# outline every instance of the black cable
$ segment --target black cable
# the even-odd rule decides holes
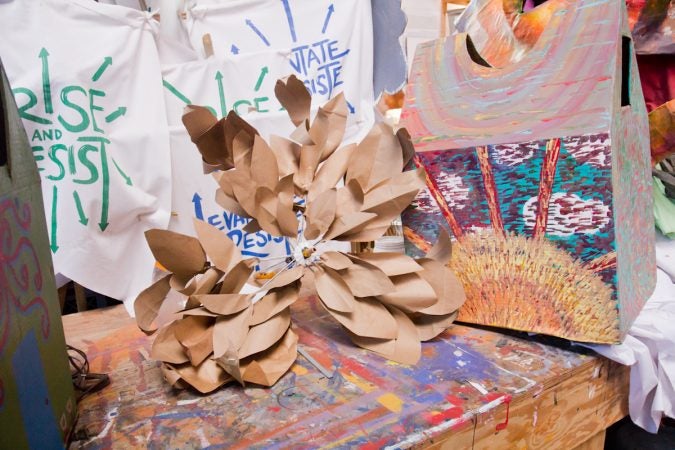
[[[88,359],[85,353],[81,350],[67,344],[67,353],[71,371],[71,375],[74,387],[77,392],[77,399],[78,403],[84,397],[89,394],[100,390],[110,384],[110,380],[108,374],[89,373],[90,369]]]

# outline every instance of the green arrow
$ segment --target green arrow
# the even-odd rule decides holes
[[[43,47],[40,52],[39,55],[42,61],[42,82],[45,110],[46,114],[52,114],[53,110],[50,79],[49,73],[48,58],[49,54],[47,50]]]
[[[113,58],[108,56],[104,58],[104,62],[101,65],[97,70],[93,76],[91,80],[95,82],[98,81],[103,74],[107,67],[111,65],[112,65],[113,60],[111,59]]]
[[[215,80],[216,79],[218,84],[219,94],[221,109],[222,116],[224,117],[227,115],[227,111],[225,97],[224,89],[223,84],[223,80],[222,82],[223,77],[222,72],[218,71],[215,76]]]
[[[109,123],[115,120],[121,116],[125,115],[126,111],[127,111],[126,107],[119,107],[119,108],[110,114],[105,118],[106,123]]]
[[[108,220],[109,204],[109,185],[110,181],[107,158],[105,147],[105,143],[101,142],[101,174],[103,186],[102,191],[102,200],[101,219],[99,223],[99,227],[102,232],[107,228],[109,224]]]
[[[74,198],[78,214],[80,223],[86,226],[88,223],[88,219],[85,215],[81,202],[79,195],[77,191],[73,191],[73,198]]]
[[[259,90],[266,75],[267,73],[268,75],[269,70],[267,66],[263,67],[260,74],[254,89],[257,93]]]
[[[163,80],[163,84],[166,89],[167,89],[173,94],[187,105],[189,105],[193,103],[183,94],[166,80]]]
[[[51,223],[50,232],[51,230],[50,248],[53,254],[57,252],[59,248],[57,244],[57,202],[58,190],[55,184],[52,191],[52,200],[51,219]]]
[[[112,161],[117,170],[120,174],[125,180],[127,185],[131,186],[133,185],[132,182],[131,177],[127,176],[122,170],[113,158],[112,157]]]

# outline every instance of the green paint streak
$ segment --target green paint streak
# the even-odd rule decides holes
[[[227,114],[226,101],[224,92],[223,81],[222,82],[223,77],[222,74],[219,70],[216,74],[215,78],[217,81],[218,85],[221,110],[222,117],[225,117]]]
[[[59,248],[57,244],[57,204],[58,190],[56,185],[53,186],[52,197],[51,220],[51,225],[50,229],[51,233],[50,240],[50,248],[53,254],[57,252]]]
[[[102,202],[101,219],[99,223],[99,227],[103,232],[109,226],[108,218],[109,208],[110,180],[105,144],[101,141],[101,173],[103,185],[102,194]]]
[[[262,68],[262,69],[254,89],[256,93],[257,92],[258,92],[266,75],[268,74],[269,70],[267,66],[266,66]]]
[[[42,61],[42,82],[45,110],[46,114],[52,114],[53,110],[49,72],[48,59],[49,54],[47,50],[43,47],[40,52],[39,55]]]
[[[85,215],[81,202],[79,195],[77,191],[73,191],[73,196],[76,206],[79,218],[79,222],[84,225],[86,226],[88,223],[88,219]]]
[[[134,185],[133,184],[130,176],[126,175],[119,166],[114,159],[113,157],[112,160],[112,161],[115,167],[122,177],[126,180],[126,184],[130,186]]]
[[[119,108],[110,114],[105,118],[106,123],[109,123],[115,120],[121,116],[125,115],[126,111],[127,111],[126,107],[119,107]]]
[[[112,65],[112,61],[113,63],[112,57],[104,57],[104,61],[101,65],[97,70],[93,76],[91,80],[95,82],[98,81],[105,71],[106,70],[108,66]]]
[[[163,84],[166,89],[167,89],[179,99],[182,101],[187,105],[189,105],[193,103],[183,94],[166,80],[163,80]]]

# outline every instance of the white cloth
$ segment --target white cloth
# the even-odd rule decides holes
[[[0,4],[0,51],[42,178],[42,187],[55,271],[94,291],[125,301],[129,309],[137,294],[152,282],[154,259],[145,241],[144,231],[153,228],[166,228],[169,223],[171,195],[169,141],[159,60],[152,29],[155,25],[147,13],[124,7],[100,4],[90,0],[3,0]]]
[[[630,416],[635,423],[649,432],[657,433],[662,416],[675,417],[675,283],[675,242],[660,236],[657,239],[656,250],[658,270],[656,289],[633,324],[624,342],[619,345],[586,345],[605,357],[620,363],[631,366],[630,379],[629,408]]]

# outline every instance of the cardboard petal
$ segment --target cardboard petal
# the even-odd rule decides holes
[[[239,202],[241,206],[247,213],[250,217],[255,217],[257,210],[257,206],[255,201],[256,185],[250,177],[243,172],[238,170],[230,170],[222,174],[222,179],[230,183],[232,187],[235,199]]]
[[[228,195],[221,189],[217,189],[215,199],[216,203],[220,206],[225,210],[232,213],[244,218],[250,218],[250,216],[240,205],[237,200],[232,197]]]
[[[249,279],[254,270],[255,265],[259,262],[257,258],[249,258],[241,261],[234,266],[224,277],[220,290],[220,294],[238,294]]]
[[[421,356],[421,346],[419,334],[415,325],[406,314],[396,308],[389,308],[395,319],[398,325],[398,334],[395,341],[395,349],[392,354],[384,355],[389,359],[404,364],[414,365],[418,362]]]
[[[267,281],[263,284],[263,288],[267,290],[271,290],[277,288],[289,285],[294,282],[298,280],[303,276],[305,268],[301,266],[295,266],[295,267],[288,269],[278,273],[274,278],[267,282]]]
[[[193,276],[181,277],[175,274],[173,274],[170,279],[169,282],[171,289],[181,294],[188,296],[192,294],[196,290],[197,286],[197,279]]]
[[[320,258],[326,266],[335,270],[340,270],[345,269],[353,264],[350,258],[344,254],[339,252],[332,251],[328,251],[321,254]]]
[[[440,227],[437,240],[433,247],[427,252],[426,257],[436,261],[443,265],[448,264],[451,259],[452,253],[452,245],[451,240],[445,228]]]
[[[200,306],[194,306],[190,308],[188,308],[178,312],[184,316],[182,317],[189,316],[198,316],[209,317],[216,318],[221,316],[215,313],[211,312],[205,308]],[[193,296],[189,298],[195,303],[192,304],[196,304],[199,302]]]
[[[194,226],[197,236],[202,247],[216,268],[223,272],[227,272],[242,260],[241,254],[234,242],[221,231],[209,224],[201,220],[194,219]]]
[[[186,386],[183,381],[179,373],[175,370],[172,365],[163,363],[160,368],[165,379],[173,388],[180,389],[184,389]]]
[[[234,167],[239,171],[248,175],[251,173],[252,159],[253,148],[252,139],[257,139],[257,136],[252,138],[246,131],[240,130],[234,137],[232,141],[232,148]]]
[[[175,335],[176,322],[172,322],[166,326],[162,327],[155,338],[152,345],[150,355],[152,359],[163,361],[168,363],[181,364],[189,361],[189,359],[184,348],[177,339]]]
[[[311,102],[311,96],[303,82],[298,79],[295,75],[291,75],[285,80],[278,80],[275,86],[275,95],[281,104],[286,110],[291,120],[296,127],[309,118]]]
[[[152,229],[145,232],[145,236],[153,255],[157,261],[169,271],[181,277],[186,277],[191,276],[203,270],[206,263],[206,256],[198,240],[193,237],[166,230]]]
[[[185,349],[185,351],[192,365],[197,366],[213,352],[213,330],[214,318],[203,316],[187,316],[182,319],[175,321],[174,333],[176,338]]]
[[[375,125],[363,141],[359,144],[358,149],[353,155],[349,171],[347,175],[348,180],[355,179],[364,187],[364,191],[368,192],[372,187],[396,174],[401,173],[403,164],[402,154],[398,140],[394,135],[391,127],[384,123]]]
[[[282,339],[271,348],[254,356],[252,360],[247,364],[243,374],[243,381],[264,386],[272,386],[288,371],[297,359],[297,350],[298,336],[289,328]]]
[[[345,240],[341,237],[349,233],[357,231],[365,227],[367,223],[378,216],[374,213],[355,212],[341,217],[336,218],[324,237],[325,240]]]
[[[321,107],[319,109],[308,132],[313,142],[319,145],[321,160],[325,160],[337,149],[343,138],[348,115],[349,114],[346,100],[343,93],[340,93]]]
[[[418,274],[425,279],[432,287],[436,293],[438,299],[437,302],[427,308],[420,310],[420,313],[431,315],[446,315],[456,311],[465,303],[465,292],[463,286],[451,268],[448,267],[435,260],[423,258],[417,261],[425,269]]]
[[[382,303],[371,297],[364,298],[356,298],[354,304],[354,312],[346,313],[325,308],[331,315],[346,328],[353,333],[360,336],[384,339],[395,339],[398,333],[397,323],[392,315]]]
[[[224,316],[217,318],[213,330],[213,350],[215,359],[225,355],[230,348],[238,358],[237,352],[245,340],[251,325],[251,321],[253,312],[253,308],[248,308],[235,315]]]
[[[324,267],[316,266],[313,271],[315,280],[316,291],[322,302],[329,308],[333,310],[348,313],[354,311],[354,297],[349,288],[338,272],[328,267]]]
[[[404,169],[407,165],[413,158],[415,154],[415,151],[410,134],[405,128],[400,128],[396,133],[402,152],[402,169]]]
[[[299,124],[294,131],[290,134],[290,138],[299,144],[304,146],[311,145],[315,145],[315,144],[308,132],[309,128],[309,120],[305,120],[304,122]]]
[[[308,191],[307,201],[311,202],[324,192],[337,186],[338,181],[342,179],[346,173],[349,162],[357,146],[353,144],[339,149],[322,164],[317,173],[313,182]]]
[[[353,233],[342,235],[338,240],[344,241],[361,242],[369,242],[374,241],[384,236],[386,232],[389,228],[392,220],[388,220],[385,225],[379,225],[377,222],[375,223],[368,222],[365,227]],[[379,217],[372,220],[374,221],[378,221]]]
[[[254,234],[261,230],[261,228],[257,220],[255,219],[251,219],[243,229],[243,231],[250,234]]]
[[[380,215],[394,217],[400,214],[414,199],[417,195],[420,189],[424,188],[424,181],[420,177],[421,171],[417,170],[403,173],[396,177],[391,178],[386,183],[376,186],[364,196],[363,211],[374,212]]]
[[[348,215],[352,213],[361,211],[364,200],[364,194],[357,180],[350,180],[342,187],[337,190],[337,203],[339,206],[336,216],[340,217]]]
[[[140,329],[147,334],[153,334],[157,329],[154,323],[160,308],[163,302],[170,290],[170,286],[169,281],[172,275],[167,275],[156,282],[139,294],[134,303],[134,310],[137,324]]]
[[[378,296],[377,298],[387,305],[394,306],[406,312],[416,312],[433,305],[437,302],[437,298],[436,293],[429,283],[417,273],[410,273],[402,275],[394,276],[391,279],[395,286],[395,290],[385,295]]]
[[[232,347],[228,347],[223,354],[218,357],[214,357],[213,359],[216,363],[220,367],[225,371],[232,377],[241,384],[244,384],[242,372],[242,368],[236,351]]]
[[[395,286],[387,275],[375,266],[358,260],[353,260],[354,264],[338,272],[348,286],[350,290],[355,297],[372,297],[391,293],[395,290]]]
[[[275,188],[279,179],[279,171],[275,155],[270,148],[265,140],[261,136],[257,135],[254,141],[251,166],[255,169],[251,171],[251,176],[258,186],[265,186],[272,190]]]
[[[251,147],[253,146],[254,136],[258,134],[257,130],[232,110],[228,114],[224,123],[225,145],[229,152],[232,152],[234,142],[235,138],[239,139],[241,145]]]
[[[417,314],[411,316],[411,319],[417,328],[420,340],[424,342],[434,338],[443,332],[457,319],[458,312],[456,311],[450,314],[440,316],[436,315]]]
[[[318,196],[313,202],[309,202],[305,213],[306,223],[306,227],[304,233],[306,239],[313,240],[324,234],[329,228],[335,218],[336,206],[336,191],[334,188],[324,192]]]
[[[222,315],[228,315],[235,314],[247,308],[251,305],[251,295],[247,294],[216,294],[212,295],[201,295],[193,296],[196,300],[202,304],[205,308],[214,313]]]
[[[287,308],[297,300],[299,296],[299,286],[297,282],[290,285],[270,290],[261,300],[254,304],[252,311],[253,311],[250,325],[253,326],[263,323],[283,310]]]
[[[292,141],[276,135],[270,135],[270,147],[276,158],[280,177],[283,177],[297,172],[299,167],[300,151],[301,146],[298,144]]]
[[[418,264],[414,259],[402,253],[390,252],[364,252],[357,255],[352,255],[352,258],[356,258],[376,266],[388,276],[393,276],[422,271],[423,267]]]
[[[348,335],[353,343],[358,346],[371,351],[380,355],[389,355],[394,354],[396,347],[395,339],[382,339],[359,336],[347,330]]]
[[[179,366],[174,366],[174,370],[176,370],[183,380],[201,393],[206,394],[211,392],[228,382],[233,381],[231,377],[211,359],[206,359],[197,367],[188,364]]]
[[[190,136],[192,141],[197,147],[204,161],[211,166],[218,166],[224,170],[234,167],[233,162],[232,155],[224,145],[225,129],[225,120],[218,121],[216,117],[205,107],[190,105],[185,110],[182,120]]]
[[[222,190],[224,194],[230,197],[234,198],[234,194],[232,186],[232,181],[229,177],[224,175],[230,171],[219,171],[221,172],[216,172],[212,174],[212,178],[216,181]]]
[[[268,349],[278,341],[285,334],[289,327],[291,318],[289,308],[282,311],[268,320],[258,325],[251,327],[245,340],[238,352],[240,359]]]
[[[299,223],[296,215],[291,204],[289,208],[280,201],[277,206],[277,212],[276,216],[278,227],[280,234],[287,237],[296,238],[298,233]]]
[[[294,177],[294,182],[301,192],[307,192],[313,181],[317,168],[319,164],[321,155],[320,150],[317,146],[311,145],[305,145],[301,148],[300,155],[299,167]]]

